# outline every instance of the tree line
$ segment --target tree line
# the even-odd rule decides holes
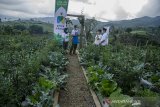
[[[27,26],[20,24],[16,24],[18,25],[0,25],[0,34],[3,35],[19,35],[19,34],[23,35],[32,34],[30,35],[35,34],[46,34],[49,32],[45,31],[44,31],[43,27],[38,25],[30,25],[29,27],[25,27]]]

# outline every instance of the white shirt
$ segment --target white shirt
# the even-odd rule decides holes
[[[78,36],[79,34],[79,30],[77,29],[75,30],[74,28],[71,33],[72,36]]]
[[[96,35],[94,44],[99,45],[100,44],[102,35]]]
[[[69,34],[63,33],[62,34],[62,38],[64,42],[68,42],[69,40]]]
[[[104,41],[104,42],[100,44],[103,46],[109,45],[108,44],[108,33],[105,33],[102,35],[101,42]]]

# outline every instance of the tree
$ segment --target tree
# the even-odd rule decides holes
[[[84,29],[85,27],[84,27],[84,20],[86,19],[84,17],[83,15],[79,17],[78,17],[78,19],[81,25],[80,48],[82,48],[84,43],[88,42],[84,38],[85,35],[84,35]],[[85,42],[82,42],[85,41]],[[83,39],[84,39],[84,40]]]
[[[87,19],[85,22],[85,26],[86,40],[88,41],[92,39],[92,34],[91,33],[95,28],[97,24],[97,20],[96,22],[95,18],[91,18],[93,19]]]
[[[19,21],[21,21],[20,17],[18,20]]]
[[[68,18],[66,18],[66,24],[69,31],[70,33],[72,29],[71,25],[72,27],[73,25],[72,21]]]
[[[0,17],[0,22],[1,24],[2,20]]]
[[[132,28],[127,28],[126,31],[128,33],[132,32]]]
[[[43,34],[43,27],[41,26],[35,25],[31,25],[29,28],[30,35],[31,34]]]
[[[14,29],[22,31],[26,30],[26,27],[23,25],[16,25],[15,24]]]
[[[13,28],[10,26],[4,26],[4,34],[11,35],[13,34]]]

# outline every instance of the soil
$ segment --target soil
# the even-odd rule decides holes
[[[92,97],[87,83],[84,75],[79,63],[78,58],[78,57],[74,55],[75,56],[68,55],[69,63],[67,67],[67,72],[69,76],[67,79],[67,83],[65,87],[65,90],[61,90],[60,92],[59,103],[60,107],[95,107],[95,105]]]

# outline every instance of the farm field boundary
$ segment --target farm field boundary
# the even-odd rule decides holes
[[[96,107],[102,107],[102,106],[98,97],[96,93],[90,88],[89,87],[90,91],[90,92],[92,96],[95,103]],[[86,74],[86,71],[83,66],[81,66],[83,73],[86,79],[87,83],[89,82],[88,78]],[[80,63],[80,58],[79,53],[77,50],[78,55],[78,59]]]

